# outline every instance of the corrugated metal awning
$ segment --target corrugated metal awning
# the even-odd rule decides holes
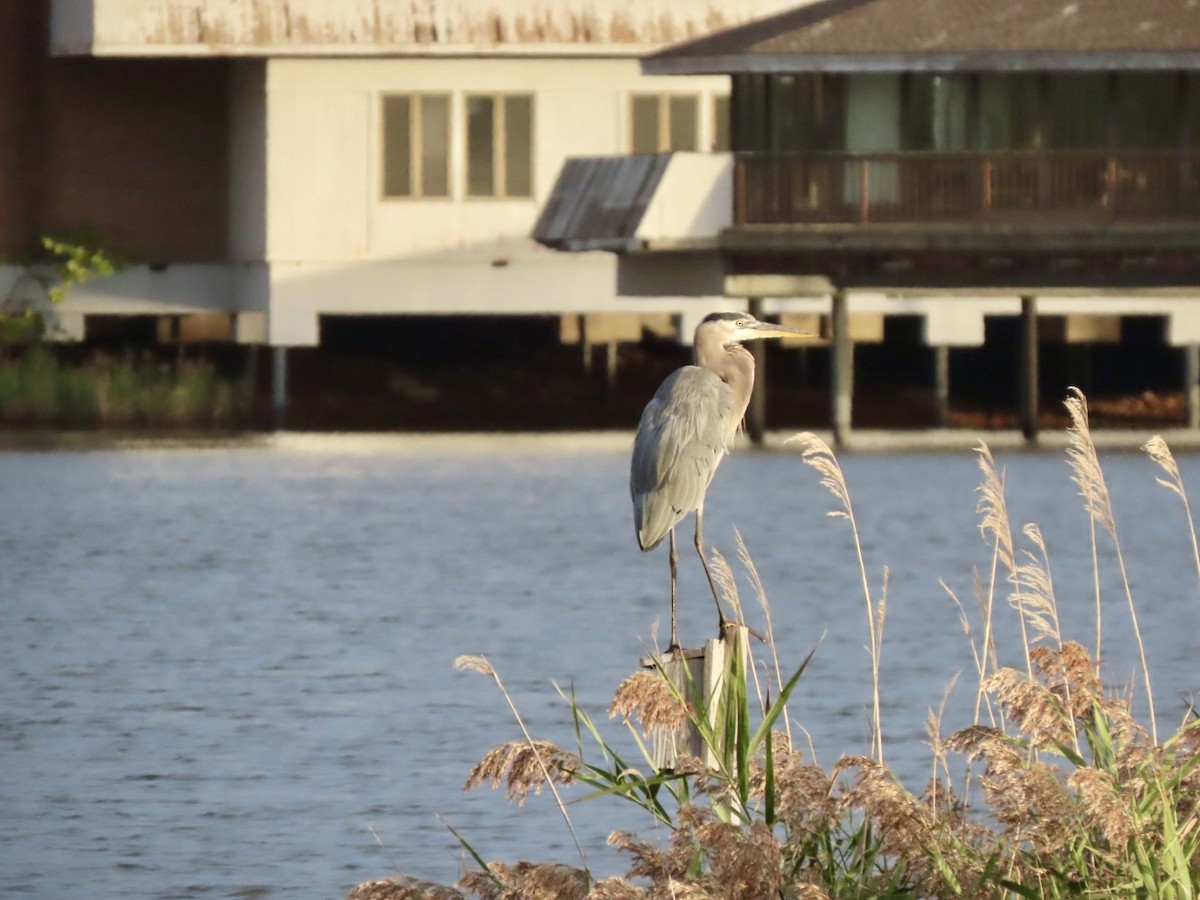
[[[668,154],[568,158],[560,172],[551,195],[534,227],[533,236],[539,243],[558,250],[573,252],[596,250],[621,252],[639,248],[636,232],[671,158]]]

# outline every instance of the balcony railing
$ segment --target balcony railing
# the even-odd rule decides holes
[[[1200,151],[1146,151],[903,152],[858,154],[738,153],[734,172],[735,225],[845,223],[929,223],[933,222],[1085,224],[1090,222],[1200,220]]]

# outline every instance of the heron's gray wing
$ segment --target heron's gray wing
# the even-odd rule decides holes
[[[654,548],[682,518],[699,507],[719,462],[727,452],[728,418],[737,414],[731,389],[714,373],[698,366],[686,366],[673,373],[665,380],[644,410],[635,439],[632,459],[630,485],[639,545],[645,550]]]

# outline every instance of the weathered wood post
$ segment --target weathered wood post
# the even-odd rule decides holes
[[[272,378],[273,382],[272,401],[272,409],[274,428],[280,431],[286,428],[287,412],[289,401],[288,393],[287,352],[288,348],[284,346],[273,346],[273,355]]]
[[[766,399],[766,347],[764,341],[756,341],[751,343],[749,348],[754,359],[756,371],[749,408],[746,417],[746,431],[753,444],[759,445],[763,443],[765,431]],[[748,310],[751,315],[761,320],[763,316],[763,302],[761,298],[749,298]]]
[[[704,714],[711,730],[719,736],[724,732],[718,725],[721,708],[721,698],[726,686],[725,677],[730,668],[731,654],[740,652],[744,663],[748,655],[748,630],[745,626],[729,625],[726,638],[710,638],[702,648],[680,650],[640,660],[642,667],[661,670],[698,714]],[[651,750],[654,767],[660,771],[674,769],[680,754],[687,754],[701,759],[708,768],[718,768],[717,754],[724,748],[706,746],[694,724],[690,721],[675,731],[661,729],[653,733]],[[742,671],[748,671],[748,666],[742,665]]]
[[[1192,429],[1200,428],[1200,345],[1192,344],[1184,347],[1184,393],[1186,402],[1187,418],[1187,428]]]
[[[1019,390],[1019,414],[1021,429],[1024,436],[1029,443],[1036,443],[1038,435],[1038,409],[1039,377],[1038,344],[1038,321],[1036,296],[1021,296],[1021,307],[1020,370],[1018,374]]]
[[[840,449],[847,447],[850,441],[854,361],[854,347],[851,335],[847,293],[844,289],[838,289],[833,292],[831,301],[832,353],[832,424],[834,443]]]
[[[950,399],[950,346],[945,344],[939,344],[934,347],[934,371],[936,410],[938,427],[945,428],[949,427]]]

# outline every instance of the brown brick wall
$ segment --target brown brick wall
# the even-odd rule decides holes
[[[0,261],[23,257],[33,249],[38,201],[38,187],[42,183],[39,117],[41,81],[45,69],[38,58],[48,40],[46,5],[40,0],[32,2],[0,2]]]
[[[97,236],[103,246],[147,262],[201,262],[227,259],[229,62],[222,60],[47,58],[46,3],[35,2],[0,2],[0,259],[16,256],[47,232],[80,229]]]

